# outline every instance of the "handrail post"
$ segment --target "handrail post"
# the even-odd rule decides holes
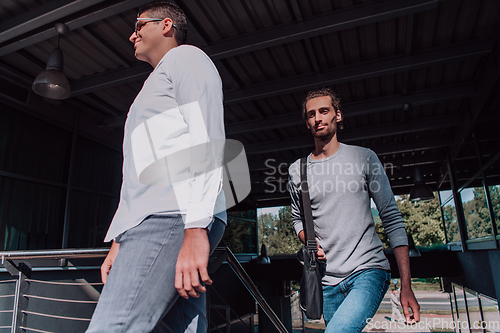
[[[289,333],[283,324],[278,317],[271,308],[258,289],[241,265],[228,247],[216,247],[216,252],[224,251],[226,259],[229,265],[252,296],[259,305],[266,315],[268,317],[279,333]]]
[[[2,263],[12,276],[17,277],[13,310],[11,333],[22,333],[26,332],[21,327],[26,325],[27,315],[23,312],[28,309],[28,299],[25,295],[29,295],[30,283],[26,280],[31,278],[31,267],[27,264],[22,262],[17,265],[11,260],[2,256]]]

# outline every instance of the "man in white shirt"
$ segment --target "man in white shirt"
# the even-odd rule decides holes
[[[224,194],[222,187],[224,139],[222,84],[216,68],[206,54],[194,46],[184,45],[187,27],[186,16],[177,6],[166,2],[154,2],[139,9],[135,30],[129,39],[134,45],[136,59],[149,63],[154,68],[130,108],[124,130],[123,155],[123,180],[119,205],[104,241],[113,241],[110,251],[101,268],[102,279],[105,284],[98,304],[87,332],[207,332],[205,308],[205,284],[212,284],[207,269],[209,256],[222,237],[226,219]]]

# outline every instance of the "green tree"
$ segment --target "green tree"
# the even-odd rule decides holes
[[[293,254],[297,252],[302,245],[294,230],[291,215],[291,206],[283,206],[278,212],[278,216],[271,214],[263,214],[258,218],[259,238],[259,250],[262,243],[265,244],[269,255],[287,254]]]
[[[420,202],[411,202],[408,195],[399,195],[396,202],[405,222],[407,234],[411,235],[414,241],[416,246],[431,246],[445,243],[444,231],[442,226],[441,213],[438,199],[435,197],[434,199]],[[374,214],[372,207],[372,213],[375,223],[375,229],[385,248],[390,248],[389,240],[385,232],[378,213]]]
[[[467,231],[467,235],[469,239],[472,239],[492,235],[492,227],[491,220],[484,190],[482,187],[473,188],[473,199],[467,202],[463,203],[464,215],[466,221]]]
[[[405,221],[407,233],[412,236],[416,246],[431,246],[445,243],[445,239],[439,202],[436,196],[430,200],[411,202],[409,199],[409,195],[401,195],[397,200],[398,207],[402,214]]]
[[[492,207],[494,214],[495,219],[497,228],[497,233],[500,233],[500,185],[494,185],[496,186],[491,186],[489,187],[489,191],[491,199]]]
[[[222,243],[229,247],[233,253],[253,253],[257,252],[256,244],[256,209],[251,209],[253,210],[230,212],[228,214],[227,225],[222,239]]]
[[[443,217],[445,224],[448,242],[453,242],[460,241],[460,235],[459,233],[457,219],[455,206],[454,206],[450,204],[443,207]]]

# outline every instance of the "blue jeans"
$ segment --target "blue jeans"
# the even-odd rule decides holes
[[[201,293],[200,297],[186,299],[179,297],[174,285],[176,260],[184,239],[184,224],[181,215],[170,216],[151,216],[147,218],[137,226],[126,231],[119,239],[120,248],[103,290],[89,326],[87,333],[104,332],[108,333],[123,332],[165,332],[178,333],[182,332],[199,333],[206,333],[207,329],[205,294]],[[223,234],[225,227],[224,223],[215,218],[208,235],[212,252],[219,242]]]
[[[354,333],[361,332],[367,323],[367,319],[372,318],[376,312],[387,290],[390,283],[390,273],[380,269],[365,269],[354,273],[335,286],[323,285],[323,296],[324,298],[323,311],[324,318],[327,325],[324,333]]]

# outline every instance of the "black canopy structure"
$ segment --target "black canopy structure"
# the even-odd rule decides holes
[[[386,167],[395,194],[409,193],[413,183],[414,165],[419,165],[425,182],[434,190],[450,188],[447,161],[454,163],[459,186],[470,179],[478,170],[478,151],[492,181],[497,183],[500,172],[498,159],[499,83],[499,2],[494,0],[463,1],[419,0],[330,0],[176,0],[177,4],[186,12],[189,22],[188,42],[201,48],[215,61],[224,83],[226,128],[228,137],[242,142],[245,146],[252,179],[252,192],[246,201],[250,206],[263,207],[286,203],[289,197],[284,189],[287,165],[312,151],[312,139],[300,116],[300,104],[307,90],[321,86],[331,87],[340,94],[344,106],[345,128],[339,135],[340,141],[373,149]],[[16,108],[65,126],[72,126],[71,112],[81,111],[80,132],[119,151],[123,124],[129,107],[152,67],[134,59],[132,44],[127,40],[133,30],[137,7],[150,1],[132,0],[52,0],[5,0],[0,5],[0,71],[2,107]],[[61,36],[60,47],[64,55],[64,73],[71,84],[71,97],[61,102],[44,100],[30,91],[35,76],[44,70],[51,51],[57,46],[58,33],[53,26],[57,23],[65,23],[70,31]]]
[[[409,194],[416,181],[446,195],[440,206],[452,206],[448,227],[455,228],[455,238],[449,237],[440,255],[422,253],[422,258],[411,258],[416,277],[445,276],[455,283],[496,299],[500,298],[500,227],[500,202],[493,202],[487,193],[500,185],[500,0],[174,0],[188,16],[187,43],[198,46],[213,59],[223,80],[226,136],[244,144],[253,188],[248,196],[236,209],[254,213],[239,217],[255,229],[255,208],[287,205],[290,201],[286,186],[288,165],[312,151],[315,142],[301,117],[300,108],[307,91],[317,87],[330,87],[340,95],[343,105],[344,129],[339,132],[340,142],[370,148],[377,154],[384,166],[395,194]],[[0,0],[0,243],[3,251],[100,247],[119,200],[121,178],[123,126],[130,106],[152,69],[149,65],[135,59],[133,46],[128,39],[133,32],[138,8],[151,0]],[[483,188],[487,201],[488,229],[478,238],[469,234],[471,224],[466,220],[459,192],[472,187]],[[70,85],[70,97],[63,99],[43,98],[32,91],[33,82],[48,66],[62,72]],[[49,62],[50,55],[58,46],[64,59],[64,67],[58,54]],[[60,35],[55,26],[64,23],[69,30]],[[68,96],[65,86],[58,98]]]

